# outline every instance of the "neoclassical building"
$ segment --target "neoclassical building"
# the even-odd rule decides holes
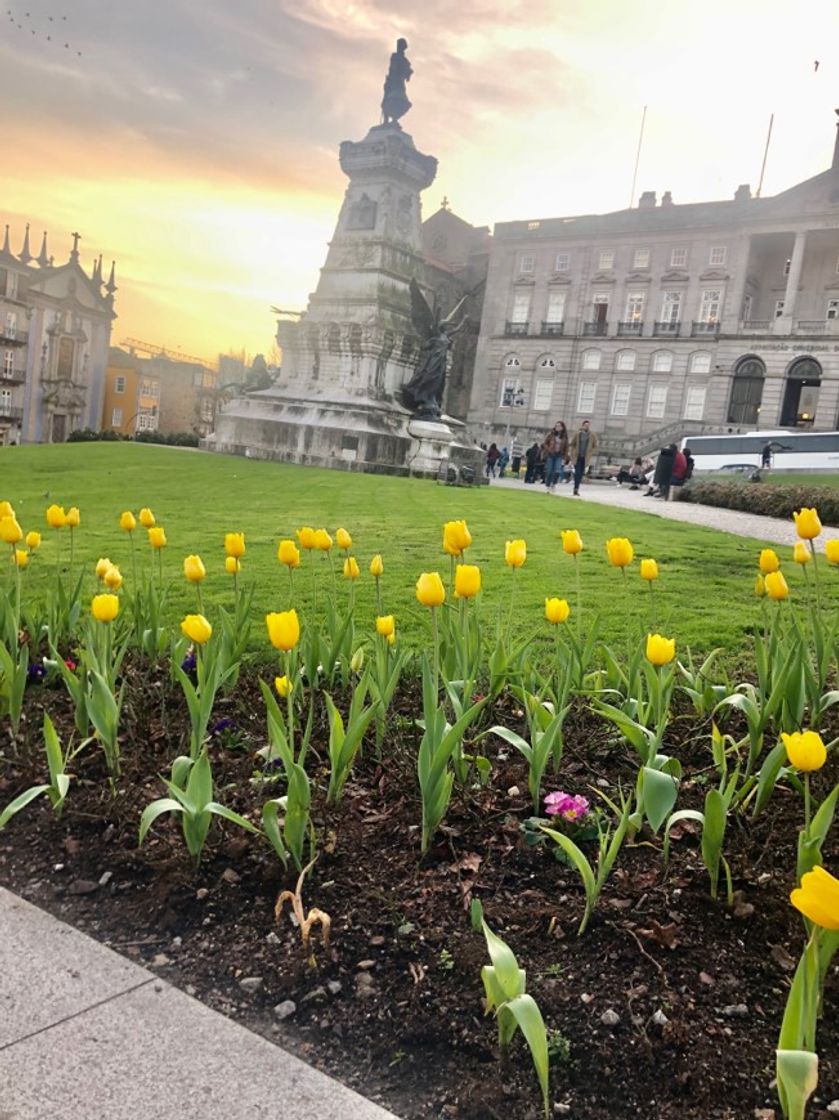
[[[116,288],[113,263],[107,283],[103,280],[101,255],[88,276],[79,262],[78,234],[74,234],[74,246],[66,263],[57,266],[48,254],[46,233],[37,258],[31,254],[28,224],[19,254],[11,251],[8,224],[0,254],[0,442],[63,442],[74,428],[99,428]]]
[[[642,194],[638,207],[613,213],[501,223],[494,229],[469,415],[471,433],[477,439],[532,438],[561,418],[571,427],[588,417],[612,454],[640,453],[683,435],[698,432],[802,427],[826,430],[839,429],[839,133],[830,169],[771,198],[753,197],[747,184],[738,188],[730,201],[677,205],[666,191],[659,202],[652,191]]]

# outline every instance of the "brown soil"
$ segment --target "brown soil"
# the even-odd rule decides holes
[[[489,786],[458,793],[430,856],[419,859],[419,806],[415,775],[417,698],[404,695],[380,764],[367,746],[338,809],[324,805],[327,771],[321,764],[312,772],[320,856],[304,890],[304,900],[332,917],[331,945],[309,966],[287,911],[276,925],[273,912],[278,891],[295,883],[267,846],[230,826],[214,826],[199,872],[192,869],[176,821],[161,817],[139,851],[136,832],[142,807],[165,792],[159,779],[185,744],[186,724],[182,699],[163,671],[134,668],[124,715],[124,775],[113,798],[94,747],[78,757],[64,815],[56,821],[45,799],[33,803],[0,834],[0,882],[383,1104],[404,1118],[536,1120],[542,1110],[527,1048],[517,1039],[506,1068],[498,1061],[494,1023],[483,1016],[480,969],[487,961],[485,943],[469,926],[470,898],[482,899],[488,923],[513,947],[554,1038],[551,1095],[555,1114],[581,1120],[740,1120],[779,1113],[773,1088],[775,1044],[786,992],[803,940],[801,920],[788,903],[802,803],[795,793],[780,787],[761,819],[734,821],[725,844],[738,893],[735,909],[711,901],[693,829],[677,830],[669,872],[662,869],[660,840],[642,833],[620,856],[587,933],[577,938],[583,896],[579,879],[545,847],[527,846],[519,825],[531,814],[523,759],[496,740],[487,741],[494,768]],[[265,744],[265,721],[255,673],[247,673],[215,715],[234,724],[215,739],[211,752],[218,801],[257,819],[255,808],[282,788],[255,784],[254,751]],[[586,793],[634,780],[629,749],[581,703],[569,718],[561,777],[544,786]],[[45,775],[40,728],[45,707],[68,738],[73,716],[60,684],[28,688],[25,725],[0,759],[0,806]],[[710,763],[709,728],[685,712],[674,722],[667,747],[686,767],[679,807],[701,806]],[[839,1095],[839,985],[833,970],[820,1029],[820,1086],[813,1114],[828,1119],[826,1104]],[[521,716],[506,702],[487,719],[517,727]],[[296,1013],[280,1022],[272,1009],[286,999],[296,1002]],[[247,992],[239,981],[261,976],[256,992]],[[607,1010],[619,1016],[613,1027],[601,1022]],[[324,757],[322,725],[313,739]],[[825,862],[836,866],[836,843]]]

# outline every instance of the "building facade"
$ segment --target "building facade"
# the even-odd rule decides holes
[[[653,191],[642,194],[638,207],[609,214],[510,222],[497,225],[492,243],[469,415],[471,435],[480,440],[533,439],[562,418],[571,429],[587,417],[603,438],[604,450],[616,456],[645,452],[684,435],[698,432],[784,428],[839,429],[839,134],[830,169],[771,198],[753,198],[748,186],[739,186],[732,200],[677,206],[666,191],[659,204]]]
[[[37,259],[30,251],[28,224],[20,253],[12,254],[8,224],[0,254],[0,442],[63,442],[74,428],[99,428],[116,288],[113,263],[107,284],[103,282],[101,256],[88,277],[79,262],[78,235],[74,235],[74,247],[66,264],[56,266],[48,255],[46,233]]]
[[[127,435],[146,430],[155,430],[164,434],[189,433],[204,437],[214,429],[216,413],[225,399],[218,387],[218,373],[200,360],[133,339],[124,341],[125,349],[112,348],[108,374],[109,389],[103,415],[103,424],[118,430],[113,418],[120,420],[120,408],[123,412],[121,423],[128,425]],[[134,370],[134,379],[130,381],[127,369]],[[123,390],[122,395],[116,392],[118,384]]]
[[[159,376],[142,367],[142,362],[116,347],[111,347],[106,374],[101,426],[103,430],[112,431],[124,436],[133,436],[141,432],[158,430],[161,385]]]

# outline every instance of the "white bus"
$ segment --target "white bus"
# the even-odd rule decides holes
[[[778,471],[839,471],[839,432],[812,432],[776,430],[768,430],[726,435],[688,436],[682,442],[682,449],[693,455],[695,472],[722,470],[745,472],[761,467],[764,447],[769,444],[771,451],[771,469]]]

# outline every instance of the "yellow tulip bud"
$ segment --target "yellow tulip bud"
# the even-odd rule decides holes
[[[65,519],[65,524],[71,528],[77,528],[80,524],[80,510],[76,507],[72,507],[66,512]]]
[[[822,530],[822,526],[817,512],[815,508],[803,508],[793,514],[797,533],[803,540],[811,540],[818,536]]]
[[[643,559],[640,563],[640,574],[641,578],[649,582],[656,580],[659,574],[658,566],[655,559]]]
[[[241,564],[238,558],[234,556],[228,555],[225,559],[225,569],[228,574],[237,574],[241,569]]]
[[[293,682],[290,681],[287,675],[283,675],[275,677],[274,684],[277,692],[281,698],[286,698],[293,690]]]
[[[29,553],[24,550],[16,549],[14,556],[16,566],[21,569],[27,567],[29,560]]]
[[[167,543],[164,527],[156,526],[148,529],[148,536],[150,545],[154,548],[159,550],[165,547]]]
[[[149,529],[155,526],[156,520],[152,511],[148,507],[144,507],[139,511],[138,518],[140,523],[144,528]]]
[[[755,595],[760,598],[764,597],[766,594],[765,577],[760,573],[758,573],[755,582]]]
[[[95,619],[101,622],[112,622],[116,617],[119,610],[119,599],[115,594],[109,593],[103,593],[95,596],[92,601],[91,606],[91,610]]]
[[[557,624],[564,623],[568,618],[570,614],[570,607],[566,600],[555,597],[545,599],[545,616],[548,621],[553,624]]]
[[[466,564],[458,564],[455,569],[455,597],[466,599],[474,597],[481,590],[481,574],[479,566]]]
[[[839,930],[839,880],[828,872],[821,866],[817,866],[802,876],[800,887],[791,892],[790,899],[793,906],[818,926],[830,930]]]
[[[23,538],[23,533],[19,524],[14,516],[6,517],[0,519],[0,540],[9,545],[17,545]]]
[[[60,529],[66,524],[66,515],[63,507],[53,503],[46,511],[46,519],[49,526],[53,528]]]
[[[765,575],[765,587],[768,597],[774,601],[780,601],[786,599],[789,594],[789,589],[782,572],[778,571]]]
[[[431,573],[422,573],[416,584],[416,597],[422,605],[432,608],[440,606],[445,601],[445,590],[440,575],[436,572]]]
[[[225,552],[227,556],[239,559],[245,554],[245,539],[243,533],[226,533],[224,543]]]
[[[798,541],[794,546],[793,555],[794,562],[803,566],[810,562],[811,558],[811,552],[807,544],[802,541]]]
[[[569,530],[562,530],[561,534],[563,550],[566,554],[573,555],[579,554],[583,548],[583,543],[579,531],[575,529]]]
[[[383,574],[384,569],[382,556],[380,554],[376,554],[372,559],[370,565],[370,574],[376,578],[380,578]]]
[[[103,581],[110,590],[115,591],[122,587],[123,579],[118,567],[112,565],[105,573],[103,577]]]
[[[359,578],[360,572],[358,564],[354,556],[349,556],[344,560],[343,567],[343,574],[346,579],[354,581]]]
[[[447,521],[443,527],[443,549],[445,553],[452,556],[459,557],[472,544],[472,537],[465,520]]]
[[[608,558],[611,565],[616,567],[623,568],[631,564],[634,557],[634,551],[631,542],[625,538],[612,538],[606,541],[606,546]]]
[[[181,629],[183,634],[195,644],[202,645],[206,643],[212,635],[213,629],[209,621],[201,614],[187,615],[181,622]]]
[[[27,533],[25,540],[25,542],[30,551],[33,552],[39,548],[41,544],[42,538],[40,533],[34,530]]]
[[[294,569],[299,567],[301,562],[300,552],[292,539],[285,539],[280,541],[278,547],[277,556],[278,560],[290,569]]]
[[[828,562],[832,564],[839,564],[839,539],[831,539],[825,541],[825,552]]]
[[[7,517],[15,517],[15,511],[11,503],[6,500],[0,501],[0,519]]]
[[[274,612],[266,615],[266,623],[270,641],[275,648],[287,652],[294,648],[300,638],[300,623],[295,609],[285,612]]]
[[[323,528],[314,531],[314,547],[320,551],[327,552],[332,548],[333,541],[329,533]]]
[[[120,527],[125,531],[130,533],[134,531],[136,527],[136,519],[131,511],[125,511],[121,514],[120,521]]]
[[[184,560],[183,565],[184,575],[188,581],[196,583],[200,582],[206,577],[206,569],[200,557],[196,555],[189,555]]]
[[[104,579],[105,574],[113,565],[109,558],[103,557],[97,562],[95,570],[98,579]]]
[[[378,634],[386,638],[395,632],[395,619],[394,615],[388,615],[386,616],[378,616],[376,620],[376,629]]]
[[[352,656],[350,664],[351,671],[355,673],[360,673],[363,669],[365,657],[363,647],[359,647]]]
[[[515,569],[522,567],[526,559],[526,542],[521,539],[511,541],[507,541],[505,547],[505,561],[507,565]]]
[[[789,734],[782,732],[781,737],[784,744],[788,758],[792,766],[801,771],[807,772],[819,770],[823,767],[827,757],[827,751],[820,735],[813,730]]]
[[[297,530],[296,534],[298,538],[301,548],[305,550],[310,550],[316,548],[315,539],[315,530],[307,526]]]
[[[346,551],[352,547],[352,538],[349,532],[343,528],[338,528],[336,531],[336,542],[339,549]]]
[[[780,568],[780,560],[776,553],[773,549],[768,548],[761,550],[759,558],[759,567],[761,572],[765,575],[778,571]]]
[[[646,657],[654,666],[661,667],[671,662],[675,656],[675,639],[668,639],[658,634],[648,634],[646,645]]]
[[[386,639],[389,645],[391,646],[395,645],[396,639],[396,635],[395,631],[389,634],[388,634]]]

